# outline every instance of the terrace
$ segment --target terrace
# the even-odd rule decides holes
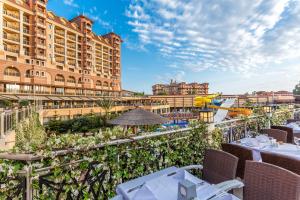
[[[49,137],[42,145],[43,152],[39,152],[40,145],[29,146],[23,139],[17,146],[16,153],[2,153],[0,163],[2,169],[0,198],[37,199],[68,199],[88,197],[90,199],[108,199],[116,195],[116,187],[121,188],[125,185],[118,185],[133,179],[165,169],[177,171],[181,167],[193,164],[204,164],[202,159],[206,159],[205,153],[207,149],[220,149],[222,144],[223,150],[227,151],[223,144],[231,144],[235,141],[241,141],[237,145],[246,145],[243,138],[254,137],[263,132],[271,126],[282,125],[293,116],[298,117],[298,110],[284,108],[270,112],[266,112],[242,119],[229,120],[219,123],[206,124],[202,122],[193,123],[190,127],[181,129],[161,132],[144,133],[140,135],[126,135],[122,129],[116,127],[109,130],[103,130],[91,136],[82,137],[81,135],[67,134]],[[295,159],[300,159],[296,146],[286,141],[279,147],[270,147],[268,152],[275,152],[286,146],[293,149]],[[250,185],[248,183],[249,166],[255,167],[255,163],[247,162],[245,180],[244,199],[248,199]],[[36,124],[34,115],[29,120],[29,124]],[[198,170],[193,171],[194,176],[201,177]],[[295,175],[299,179],[299,175],[289,172],[290,177]],[[144,185],[139,185],[134,191],[139,190]],[[278,177],[274,179],[280,184],[281,179]],[[30,126],[25,130],[37,129]],[[264,177],[265,170],[259,175]],[[245,146],[252,151],[252,146]],[[281,170],[287,171],[278,167],[274,168]],[[21,147],[28,147],[24,151]],[[212,197],[212,199],[223,199],[219,198]],[[270,182],[275,180],[271,177]],[[116,198],[122,199],[120,195]],[[237,194],[241,195],[241,190]],[[242,195],[237,198],[242,199]]]

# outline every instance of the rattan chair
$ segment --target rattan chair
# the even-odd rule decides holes
[[[282,126],[271,126],[271,129],[275,129],[282,130],[287,132],[287,143],[294,143],[294,138],[293,129],[288,127]]]
[[[300,122],[300,119],[287,119],[287,124],[295,122]]]
[[[297,174],[300,175],[300,160],[296,159],[292,157],[280,154],[264,152],[261,152],[262,161],[268,163],[284,168]]]
[[[245,185],[244,189],[243,198],[245,200],[300,200],[300,176],[292,172],[285,169],[268,163],[251,161],[246,161],[245,176],[244,181]]]
[[[244,178],[245,162],[247,160],[253,160],[252,150],[242,146],[234,144],[223,143],[222,146],[222,150],[227,152],[235,156],[239,159],[238,162],[236,174],[236,176],[242,179]]]
[[[266,134],[270,137],[272,137],[278,141],[281,141],[285,143],[287,142],[287,132],[282,130],[276,129],[262,129],[261,131]]]
[[[223,151],[210,149],[206,149],[204,157],[203,166],[201,165],[191,165],[183,167],[181,167],[181,169],[188,170],[202,170],[202,179],[212,184],[217,184],[226,181],[231,180],[236,178],[236,171],[238,163],[238,158],[235,156],[229,153]]]
[[[223,151],[210,149],[207,149],[205,153],[205,154],[202,173],[203,171],[203,179],[208,182],[212,184],[216,184],[220,183],[224,181],[235,179],[236,175],[236,171],[238,163],[238,158],[235,156],[229,153]]]

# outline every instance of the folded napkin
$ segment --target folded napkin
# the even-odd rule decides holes
[[[254,146],[252,147],[256,146],[259,146],[259,143],[257,139],[255,138],[243,138],[242,140],[241,138],[241,143],[247,146]]]
[[[260,135],[256,136],[257,141],[262,143],[269,142],[270,141],[268,136],[264,135]]]

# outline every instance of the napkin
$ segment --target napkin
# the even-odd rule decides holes
[[[256,138],[243,138],[242,140],[241,138],[241,143],[247,146],[259,146],[259,143]]]
[[[256,136],[257,141],[262,143],[269,142],[269,137],[264,135],[258,135],[260,136]]]

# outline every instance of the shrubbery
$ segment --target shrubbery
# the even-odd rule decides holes
[[[50,132],[59,133],[82,133],[95,132],[99,130],[100,128],[107,127],[104,117],[99,115],[89,115],[87,116],[83,116],[81,117],[63,121],[61,120],[53,120],[48,122],[46,126],[46,131],[52,133]]]

